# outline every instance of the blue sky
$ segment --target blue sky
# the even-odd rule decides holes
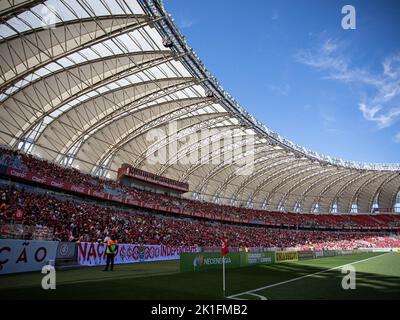
[[[272,129],[295,142],[322,153],[348,160],[375,162],[400,162],[400,2],[385,0],[354,1],[286,0],[254,0],[250,1],[228,0],[164,0],[165,7],[173,17],[190,44],[208,68],[224,87],[250,112]],[[356,30],[344,30],[341,26],[342,15],[341,10],[345,4],[352,4],[356,10]]]

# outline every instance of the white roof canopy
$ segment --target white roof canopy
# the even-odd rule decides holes
[[[295,144],[269,129],[246,111],[221,87],[189,46],[160,1],[144,0],[56,0],[41,1],[7,0],[0,3],[0,62],[0,143],[29,152],[62,165],[75,167],[85,172],[113,178],[119,166],[126,162],[150,171],[189,183],[191,191],[187,196],[222,203],[270,209],[312,211],[317,207],[320,212],[330,212],[333,207],[340,212],[350,212],[352,205],[356,202],[359,212],[369,212],[376,197],[380,207],[393,208],[395,197],[400,187],[400,164],[357,163],[322,155]],[[172,145],[177,144],[177,150],[167,150],[163,163],[152,163],[148,157]],[[164,137],[151,140],[156,131],[167,133]],[[187,161],[191,156],[198,161]]]

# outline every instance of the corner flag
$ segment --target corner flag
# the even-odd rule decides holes
[[[228,245],[226,240],[224,239],[226,238],[222,238],[222,254],[223,258],[227,253],[229,253]]]
[[[222,241],[222,249],[223,267],[223,294],[225,298],[225,255],[229,253],[228,245],[227,242],[223,236]]]

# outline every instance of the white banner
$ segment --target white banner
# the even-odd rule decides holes
[[[360,248],[357,250],[361,251],[372,252],[398,252],[400,249],[400,248]]]
[[[144,262],[171,260],[179,260],[181,251],[191,253],[200,251],[200,247],[180,246],[151,245],[123,244],[119,244],[118,247],[114,262],[116,264]],[[102,265],[106,264],[105,244],[82,242],[84,243],[78,243],[78,261],[80,265],[91,266]]]
[[[25,240],[14,240],[2,239],[0,242],[0,274],[16,273],[21,272],[36,271],[41,270],[44,265],[48,264],[49,260],[55,260],[58,243],[57,241],[47,241]]]

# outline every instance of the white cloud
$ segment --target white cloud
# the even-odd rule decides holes
[[[359,106],[360,111],[362,112],[365,119],[369,120],[373,120],[377,112],[378,112],[382,109],[380,107],[376,106],[372,108],[368,108],[365,104],[361,103]]]
[[[267,85],[268,89],[274,93],[283,96],[288,96],[290,92],[291,89],[290,85],[286,84],[281,86],[277,85],[276,85],[271,84]]]
[[[327,53],[328,54],[333,52],[337,50],[339,46],[339,44],[335,41],[331,39],[329,39],[323,43],[322,48],[323,52]]]
[[[338,54],[339,42],[329,39],[316,48],[303,50],[299,50],[295,56],[296,60],[299,62],[327,73],[329,77],[330,76],[341,76],[348,72],[348,63],[344,56]]]
[[[278,20],[280,16],[279,11],[275,9],[273,12],[272,16],[271,17],[272,20]]]
[[[325,110],[321,110],[320,113],[324,130],[331,133],[338,133],[339,131],[337,127],[338,127],[336,123],[336,117],[330,112],[332,111]]]
[[[382,71],[379,73],[372,73],[366,68],[359,68],[353,67],[351,61],[344,52],[346,44],[334,39],[327,39],[314,48],[298,51],[295,57],[298,62],[309,66],[317,70],[322,74],[324,79],[336,80],[345,83],[353,83],[361,86],[364,89],[360,97],[359,109],[366,120],[375,122],[379,129],[385,128],[392,125],[400,119],[400,53],[386,57],[382,63]],[[373,94],[370,93],[372,88]]]
[[[395,135],[394,140],[396,143],[400,143],[400,132],[399,132]]]
[[[367,105],[361,103],[359,107],[359,108],[363,115],[365,119],[369,121],[373,121],[377,123],[379,128],[385,128],[390,126],[396,121],[400,118],[400,108],[393,108],[388,111],[388,112],[377,115],[377,114],[381,109],[381,107],[377,106],[372,107],[370,108],[366,106]]]
[[[179,23],[179,27],[182,29],[189,28],[195,25],[198,21],[195,19],[184,19]]]
[[[394,79],[399,78],[400,74],[399,75],[400,69],[400,53],[398,54],[393,56],[385,59],[382,64],[384,70],[384,74],[389,77]]]

